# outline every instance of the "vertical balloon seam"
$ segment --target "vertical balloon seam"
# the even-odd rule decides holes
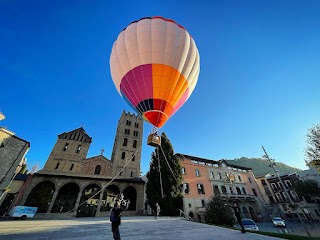
[[[184,67],[185,69],[185,64],[188,58],[189,53],[190,49],[190,45],[189,44],[188,52],[185,59],[184,60],[183,66],[180,72],[178,68],[177,71],[178,71],[180,75],[179,74],[179,78],[175,85],[173,89],[176,89],[177,85],[180,81],[181,76],[183,76],[185,80],[187,79],[182,75],[182,74]],[[173,108],[174,109],[176,108],[176,104],[174,104],[175,102],[176,96],[175,98],[176,94],[172,94],[176,91],[172,92],[171,96],[170,97],[170,102],[172,102]],[[179,33],[179,39],[181,39],[181,30]],[[185,49],[186,46],[184,44],[183,48]],[[186,39],[190,41],[190,38],[186,38]],[[182,47],[179,43],[179,48]],[[174,115],[171,112],[170,116]],[[177,56],[179,52],[178,50],[177,54]],[[180,53],[183,54],[183,53],[184,52]],[[179,91],[180,93],[180,90]]]
[[[164,30],[165,34],[165,38],[166,38],[167,28],[167,22],[165,22],[165,32]],[[157,126],[160,120],[160,117],[162,117],[162,115],[158,114],[157,124]],[[160,107],[160,112],[162,109],[162,105],[164,100],[162,97]],[[164,67],[162,66],[161,78],[163,78],[163,73],[164,69],[163,69]],[[165,52],[166,44],[164,43],[163,49],[164,51],[162,52]],[[164,59],[165,55],[163,53],[163,57],[162,62],[164,66]]]
[[[179,54],[179,48],[181,47],[180,43],[181,37],[181,32],[179,28],[179,31],[177,35],[179,39],[179,43],[178,50],[177,50],[175,55],[175,59],[174,63],[178,62],[177,61],[177,58]],[[174,66],[171,67],[177,70],[176,71],[180,74],[176,77],[178,78],[174,85],[175,86],[171,88],[174,89],[175,89],[177,84],[179,81],[181,74],[181,72]],[[171,101],[173,93],[175,92],[173,91],[171,91],[171,93],[169,97],[168,96],[168,101],[171,105],[172,104],[173,109],[174,109],[174,105],[172,101]],[[169,112],[169,119],[172,115],[171,112],[170,114]],[[171,75],[172,77],[172,74]]]

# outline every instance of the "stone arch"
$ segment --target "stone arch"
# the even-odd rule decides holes
[[[101,186],[98,186],[101,184],[94,183],[90,183],[83,189],[82,194],[80,200],[80,204],[77,211],[77,217],[95,217],[95,216],[97,209],[101,192],[99,193],[100,189],[101,191]]]
[[[52,196],[55,190],[55,185],[52,181],[46,180],[39,183],[32,189],[25,202],[24,206],[29,206],[38,207],[37,213],[46,213],[47,211],[52,198]]]
[[[130,200],[130,204],[128,210],[136,210],[137,194],[137,193],[136,189],[132,186],[129,186],[125,188],[123,192],[124,198],[125,200],[128,199]]]
[[[75,207],[76,202],[80,188],[78,184],[73,182],[70,182],[65,184],[59,189],[58,194],[54,203],[53,207],[51,211],[52,213],[61,212],[67,212],[71,210]]]
[[[103,196],[100,211],[109,211],[114,205],[114,203],[117,197],[120,193],[119,187],[115,185],[109,185],[108,187],[104,189],[103,194]]]

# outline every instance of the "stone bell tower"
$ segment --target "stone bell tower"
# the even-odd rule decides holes
[[[112,175],[115,176],[124,167],[126,163],[131,162],[123,170],[119,175],[119,177],[140,177],[140,171],[141,157],[142,147],[143,125],[143,119],[139,116],[123,111],[121,116],[118,122],[114,144],[111,158],[112,164],[113,162]]]

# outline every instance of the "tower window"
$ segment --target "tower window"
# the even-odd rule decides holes
[[[139,128],[139,123],[135,123],[135,127],[138,128]]]
[[[129,129],[125,129],[125,135],[130,135],[130,130]]]
[[[130,176],[133,177],[133,172],[132,170]]]
[[[94,174],[99,175],[101,170],[101,166],[99,165],[97,165],[95,169]]]
[[[56,165],[55,169],[58,169],[59,165],[59,161]]]
[[[71,171],[73,170],[74,164],[72,164],[70,168],[70,172]]]
[[[138,137],[138,131],[134,131],[134,136],[137,137]]]
[[[128,139],[126,138],[124,138],[123,146],[127,146]]]
[[[63,151],[66,151],[69,145],[69,143],[66,143],[64,147]]]
[[[131,121],[127,120],[126,123],[127,126],[131,126]]]
[[[137,141],[135,139],[133,142],[133,148],[136,148],[137,146]]]
[[[76,151],[76,153],[79,153],[81,149],[81,145],[78,145],[78,147]]]
[[[132,157],[132,161],[135,161],[135,155],[133,153]]]
[[[125,159],[125,152],[122,152],[121,159]]]

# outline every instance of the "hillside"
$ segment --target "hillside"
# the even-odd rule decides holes
[[[252,168],[255,176],[266,174],[269,172],[272,174],[274,174],[273,168],[269,167],[269,163],[267,160],[259,158],[250,158],[242,157],[237,159],[231,160],[226,160],[231,164],[233,164],[246,167]],[[276,162],[276,167],[279,171],[280,175],[282,173],[294,172],[301,171],[301,169],[295,168],[282,163]]]

